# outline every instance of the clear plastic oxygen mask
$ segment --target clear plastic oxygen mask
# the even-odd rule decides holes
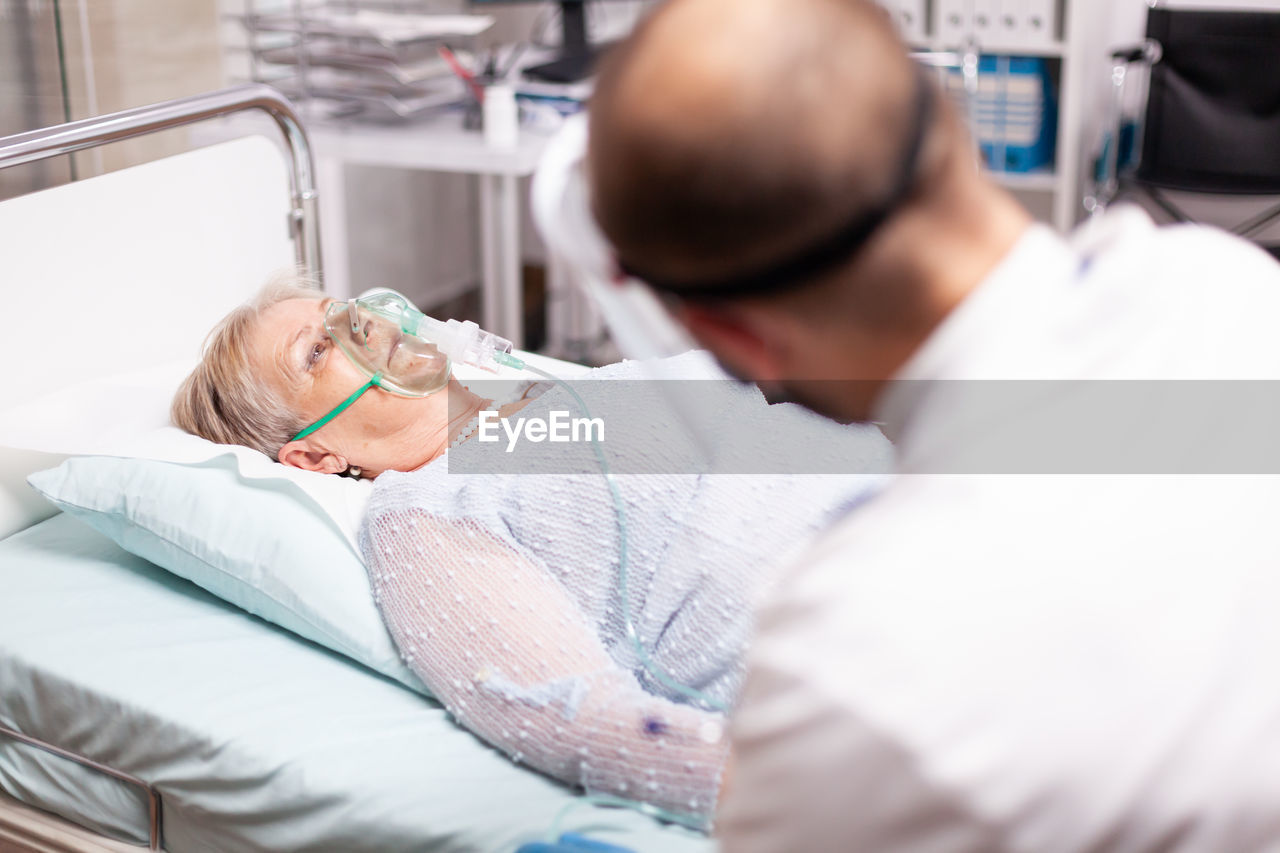
[[[349,360],[369,378],[380,375],[378,387],[403,396],[424,397],[446,386],[454,361],[496,371],[495,353],[509,353],[513,347],[509,341],[484,331],[471,321],[439,321],[420,312],[402,295],[392,290],[376,290],[348,302],[335,302],[330,305],[324,319],[325,329]]]
[[[513,348],[511,342],[482,330],[472,321],[437,320],[420,312],[401,293],[380,288],[348,301],[330,303],[324,317],[324,328],[341,352],[367,379],[366,383],[322,418],[298,433],[292,440],[302,439],[324,426],[373,387],[405,397],[425,397],[447,387],[454,362],[496,371]]]

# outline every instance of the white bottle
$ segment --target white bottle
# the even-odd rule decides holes
[[[514,149],[518,141],[518,109],[514,89],[509,84],[497,83],[485,88],[483,111],[483,128],[486,145],[491,148],[506,150]]]

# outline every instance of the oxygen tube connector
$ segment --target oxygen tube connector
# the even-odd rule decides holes
[[[501,337],[483,330],[473,321],[459,321],[455,319],[440,321],[414,310],[418,317],[411,332],[424,339],[436,342],[438,348],[448,356],[452,362],[464,364],[495,372],[502,363],[498,357],[510,354],[514,346],[511,342]]]
[[[520,370],[529,369],[523,360],[511,354],[509,351],[494,352],[494,361],[500,365]]]

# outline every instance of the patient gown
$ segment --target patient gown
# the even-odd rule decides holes
[[[618,795],[707,821],[713,810],[727,751],[721,715],[665,684],[644,665],[627,633],[619,587],[619,532],[614,502],[587,444],[578,448],[582,473],[567,473],[561,452],[513,464],[502,443],[469,442],[413,472],[385,472],[376,482],[359,539],[378,606],[405,660],[462,724],[518,761],[594,793]],[[774,582],[785,560],[831,520],[876,492],[889,465],[889,444],[874,427],[839,427],[789,404],[769,406],[758,391],[723,381],[709,385],[727,393],[712,416],[725,422],[715,451],[736,461],[733,473],[696,473],[696,453],[677,439],[678,417],[642,401],[653,385],[639,363],[627,362],[594,371],[575,387],[591,389],[591,411],[605,422],[605,443],[626,512],[630,618],[648,658],[678,684],[694,687],[723,706],[731,706],[741,685],[754,601]],[[840,476],[753,474],[783,451],[781,444],[806,456],[814,449],[837,457]],[[693,353],[661,363],[667,377],[723,377],[704,354]],[[574,401],[560,388],[551,388],[515,416],[544,417],[555,410],[577,412]],[[473,454],[467,472],[486,470],[474,461],[494,460],[498,473],[462,473],[463,452]]]

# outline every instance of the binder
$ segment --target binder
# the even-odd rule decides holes
[[[946,92],[960,110],[965,110],[985,164],[994,171],[1025,172],[1052,166],[1056,135],[1056,101],[1049,81],[1047,60],[1037,57],[983,55],[979,61],[979,87],[973,99],[966,97],[960,73],[952,69],[946,77]]]
[[[996,36],[997,41],[1000,45],[1017,48],[1023,44],[1024,23],[1026,16],[1026,0],[1000,0],[1000,6],[997,23]]]
[[[1025,4],[1021,24],[1022,32],[1018,45],[1030,48],[1042,47],[1053,45],[1057,39],[1056,27],[1057,21],[1057,0],[1020,0]]]
[[[972,4],[971,19],[972,23],[971,30],[979,45],[983,47],[1000,42],[1000,22],[1002,7],[1007,0],[971,0]]]
[[[927,11],[926,0],[897,0],[895,17],[901,37],[907,44],[917,46],[926,45],[928,40],[927,29]]]
[[[901,38],[910,46],[923,46],[927,44],[927,27],[926,0],[876,0],[877,5],[881,7],[892,21]]]
[[[935,22],[934,29],[944,47],[958,47],[968,39],[972,30],[972,13],[974,0],[938,0],[935,4]]]

